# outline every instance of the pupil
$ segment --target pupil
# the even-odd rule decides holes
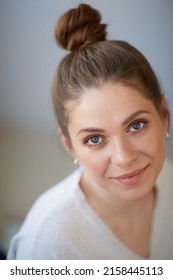
[[[97,142],[98,144],[99,139],[100,138],[96,136],[91,138],[92,143],[96,144]]]
[[[134,129],[138,130],[139,128],[140,130],[140,123],[137,123],[133,125]]]

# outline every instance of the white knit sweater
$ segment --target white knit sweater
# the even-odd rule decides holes
[[[81,174],[80,168],[67,178],[44,193],[35,203],[28,214],[22,227],[17,235],[13,239],[10,246],[7,259],[56,259],[60,260],[75,259],[93,259],[97,260],[106,259],[119,260],[142,259],[121,243],[111,231],[95,213],[87,203],[84,196],[79,187],[79,182]],[[173,175],[173,167],[170,163],[166,162],[162,172],[158,179],[158,192],[157,203],[155,208],[151,238],[149,259],[173,259]]]

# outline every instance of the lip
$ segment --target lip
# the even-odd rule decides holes
[[[146,167],[139,169],[129,173],[124,174],[120,176],[113,178],[111,178],[119,182],[124,185],[129,185],[127,186],[136,185],[138,183],[145,172],[146,168],[147,170],[148,164]]]

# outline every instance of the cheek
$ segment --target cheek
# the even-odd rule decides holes
[[[150,157],[154,159],[162,158],[165,154],[165,141],[164,137],[162,133],[156,129],[157,130],[153,131],[144,138],[140,144],[141,144],[141,148],[144,153]]]
[[[97,150],[98,151],[93,150],[95,151],[91,151],[84,153],[83,153],[79,155],[80,161],[85,168],[91,171],[91,172],[101,176],[101,175],[105,175],[104,174],[107,169],[109,162],[109,156],[106,150],[99,151]]]

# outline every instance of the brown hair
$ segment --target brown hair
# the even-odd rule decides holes
[[[52,88],[52,96],[55,114],[64,135],[69,137],[68,131],[69,113],[69,104],[75,106],[80,99],[83,93],[85,88],[99,87],[104,83],[108,81],[132,85],[140,88],[144,96],[152,101],[158,111],[160,110],[162,95],[159,83],[155,74],[146,58],[135,47],[124,41],[112,40],[106,40],[106,25],[100,23],[101,19],[100,13],[88,5],[84,4],[80,4],[77,9],[71,9],[60,18],[56,26],[55,34],[57,42],[64,48],[70,51],[60,63],[56,72]]]

